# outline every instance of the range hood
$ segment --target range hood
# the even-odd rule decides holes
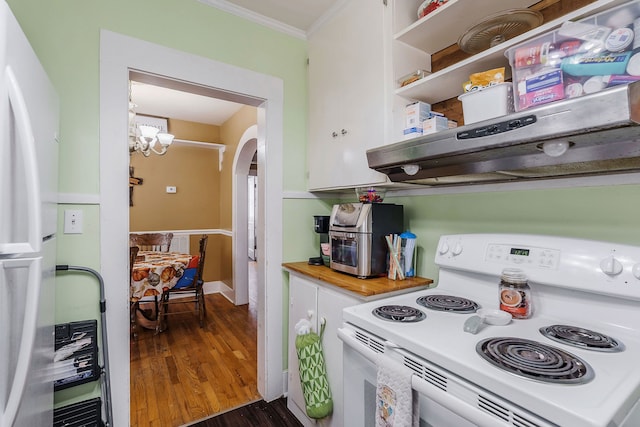
[[[438,186],[539,179],[561,177],[619,173],[640,170],[640,81],[627,85],[616,86],[600,92],[549,104],[539,107],[373,149],[367,151],[369,167],[387,175],[391,181]]]

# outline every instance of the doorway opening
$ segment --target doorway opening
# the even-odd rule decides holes
[[[282,396],[284,390],[281,265],[282,261],[282,176],[283,82],[277,78],[165,47],[102,29],[100,44],[100,250],[101,272],[108,286],[105,292],[109,307],[106,313],[109,335],[109,357],[112,362],[112,386],[114,425],[129,425],[129,354],[128,277],[128,211],[129,207],[127,125],[129,71],[135,70],[167,79],[178,84],[187,82],[191,85],[216,91],[232,99],[258,107],[258,123],[256,130],[258,163],[265,166],[258,169],[258,218],[257,235],[263,249],[258,251],[257,275],[258,283],[258,391],[267,402]],[[245,250],[244,267],[246,272],[247,260]]]
[[[140,427],[157,423],[158,416],[162,425],[189,423],[259,399],[257,391],[257,353],[256,349],[257,297],[256,258],[238,274],[232,271],[234,255],[246,259],[241,253],[232,254],[232,230],[254,223],[255,195],[257,188],[247,188],[248,205],[241,204],[237,217],[245,219],[232,227],[232,172],[257,183],[257,140],[254,134],[249,141],[239,139],[245,134],[242,123],[256,123],[256,108],[203,95],[198,87],[178,90],[167,88],[166,80],[131,71],[131,103],[133,110],[131,132],[135,132],[137,118],[160,117],[167,122],[166,129],[176,136],[174,142],[164,155],[132,153],[129,165],[141,176],[130,207],[130,231],[138,233],[152,232],[173,233],[173,242],[167,250],[193,254],[193,240],[203,234],[210,235],[203,278],[207,313],[202,327],[198,329],[196,319],[188,313],[193,307],[174,299],[173,310],[184,313],[171,317],[162,333],[155,334],[157,309],[147,316],[144,309],[134,312],[135,332],[130,349],[131,393],[131,423]],[[152,406],[151,402],[162,398],[169,383],[175,397],[169,405]],[[158,286],[149,287],[144,307],[154,307],[152,292],[162,292]],[[165,192],[165,184],[178,184],[173,193]],[[197,382],[188,372],[199,372]],[[184,394],[185,389],[202,391]],[[192,239],[190,252],[188,240]],[[224,337],[225,344],[218,343]]]

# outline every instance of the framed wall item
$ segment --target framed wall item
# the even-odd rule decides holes
[[[135,118],[134,118],[136,130],[141,125],[151,126],[159,129],[159,133],[168,133],[168,119],[166,118],[147,116],[136,114]]]

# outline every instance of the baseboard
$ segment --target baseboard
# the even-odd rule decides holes
[[[283,382],[282,380],[283,386],[283,396],[286,397],[288,396],[288,370],[284,370],[282,374]]]
[[[231,302],[235,304],[235,294],[234,290],[221,281],[216,281],[214,282],[208,282],[204,283],[203,288],[205,294],[219,293]]]

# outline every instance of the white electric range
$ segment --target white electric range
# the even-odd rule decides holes
[[[640,247],[593,241],[534,235],[467,234],[441,236],[435,259],[440,271],[437,287],[383,299],[347,308],[343,312],[344,325],[338,332],[344,343],[345,420],[352,426],[371,426],[375,412],[375,356],[383,353],[413,370],[412,387],[420,396],[420,425],[433,427],[496,426],[538,427],[547,426],[585,427],[640,426],[640,255]],[[463,327],[476,308],[499,309],[498,290],[502,269],[518,267],[527,275],[531,289],[532,315],[527,319],[513,319],[505,326],[483,324],[475,334],[463,331]],[[395,320],[388,320],[373,313],[381,308]],[[550,327],[551,338],[540,331]],[[406,316],[408,322],[395,321]]]

